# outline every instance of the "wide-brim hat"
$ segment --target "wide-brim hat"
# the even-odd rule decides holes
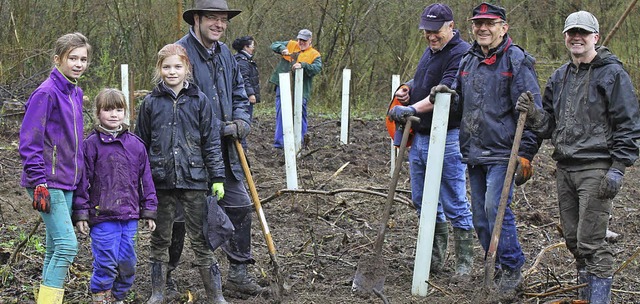
[[[228,13],[228,19],[230,20],[234,17],[241,13],[241,10],[232,10],[228,8],[228,3],[224,0],[196,0],[194,8],[184,11],[183,16],[183,20],[190,25],[194,25],[194,15],[196,12],[205,11],[211,12]]]

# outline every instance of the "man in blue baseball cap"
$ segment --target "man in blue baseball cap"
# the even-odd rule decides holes
[[[469,49],[470,44],[461,39],[459,31],[454,28],[454,20],[452,10],[446,5],[438,3],[426,6],[420,18],[419,29],[423,31],[425,39],[429,44],[418,64],[415,76],[396,91],[395,96],[403,106],[395,106],[388,113],[389,118],[397,122],[404,123],[407,116],[416,115],[422,120],[418,125],[413,126],[414,136],[409,154],[411,178],[412,200],[420,216],[422,202],[433,112],[433,105],[428,99],[431,88],[439,84],[451,86],[463,54]],[[448,228],[447,219],[452,224],[455,243],[454,248],[456,257],[455,278],[469,279],[473,263],[473,225],[470,204],[466,196],[466,166],[462,164],[458,137],[459,133],[460,119],[450,118],[448,124],[443,171],[440,194],[430,270],[435,274],[444,270],[448,240]]]

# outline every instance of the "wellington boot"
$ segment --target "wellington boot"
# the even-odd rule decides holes
[[[458,228],[454,228],[454,236],[456,261],[455,272],[455,276],[460,280],[470,280],[470,274],[473,268],[473,260],[474,256],[473,249],[473,238],[474,230],[465,230]]]
[[[434,234],[434,238],[432,250],[432,254],[430,266],[430,272],[434,274],[439,273],[443,271],[446,258],[446,254],[448,245],[448,226],[447,222],[440,223],[436,222]]]
[[[204,285],[207,297],[207,304],[226,304],[228,303],[223,296],[221,278],[219,269],[217,264],[214,264],[209,267],[202,267],[198,268],[200,275]]]
[[[588,275],[589,283],[589,288],[590,294],[589,299],[589,303],[596,304],[606,304],[610,303],[611,299],[612,277],[605,278],[601,278],[591,274]]]
[[[243,298],[247,298],[250,296],[255,296],[267,292],[267,289],[259,285],[254,277],[248,273],[247,264],[237,264],[231,263],[228,274],[226,284],[226,290],[234,297]]]
[[[589,281],[589,276],[587,272],[585,267],[579,267],[577,271],[577,284],[581,284],[588,283]],[[588,300],[589,298],[590,291],[588,286],[585,287],[579,288],[577,292],[577,300]]]
[[[165,297],[164,293],[165,287],[166,271],[167,267],[165,263],[156,261],[151,263],[151,282],[152,292],[150,297],[146,303],[149,304],[161,304],[165,303]]]
[[[167,271],[166,280],[165,297],[167,302],[178,299],[181,297],[180,293],[178,290],[177,285],[175,281],[172,276],[172,272],[173,271],[169,270]]]
[[[64,289],[51,287],[41,284],[39,290],[37,304],[62,304],[64,296]]]

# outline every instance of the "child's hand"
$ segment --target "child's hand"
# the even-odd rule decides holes
[[[152,219],[148,219],[146,220],[148,229],[153,232],[156,228],[156,224],[154,220]]]
[[[85,235],[88,235],[89,233],[89,227],[87,221],[78,221],[76,224],[76,226],[79,231],[80,232]]]

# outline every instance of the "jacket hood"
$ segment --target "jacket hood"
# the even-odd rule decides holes
[[[151,93],[152,96],[161,96],[165,95],[174,96],[174,95],[173,91],[171,91],[161,82],[159,82],[154,88],[152,92]],[[198,96],[199,89],[198,89],[197,85],[191,82],[187,82],[189,83],[179,92],[178,96],[183,94],[189,96]]]
[[[594,67],[598,67],[610,64],[622,64],[620,60],[613,54],[610,51],[607,47],[603,46],[597,46],[596,49],[597,54],[594,58],[591,63]]]

